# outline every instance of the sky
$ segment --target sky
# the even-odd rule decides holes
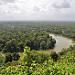
[[[0,21],[4,21],[5,20],[9,21],[18,20],[36,20],[34,21],[38,20],[53,21],[75,21],[75,0],[0,0]]]

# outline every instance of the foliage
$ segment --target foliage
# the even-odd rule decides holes
[[[0,65],[4,62],[4,58],[0,53]]]
[[[24,49],[23,55],[23,59],[22,59],[24,66],[26,65],[30,66],[30,47],[27,47],[27,45]]]
[[[6,54],[5,59],[5,63],[8,62],[12,62],[12,58],[11,54],[7,53],[9,54]]]
[[[22,60],[23,63],[27,62],[28,64],[31,63],[30,65],[26,65],[25,63],[25,65],[21,64],[20,66],[16,65],[17,66],[9,66],[4,69],[3,70],[1,66],[1,75],[6,74],[7,75],[11,75],[9,74],[14,75],[18,75],[16,74],[23,75],[75,75],[75,54],[74,56],[75,50],[75,46],[69,46],[71,47],[67,49],[65,54],[61,55],[60,56],[58,60],[56,62],[54,61],[53,60],[51,57],[46,57],[50,59],[46,59],[41,65],[41,61],[40,63],[35,62],[36,58],[32,63],[28,61],[30,61],[31,60],[26,60],[26,58],[29,59],[28,56],[30,57],[30,56],[32,52],[31,52],[29,47],[25,47],[24,49],[23,62]],[[51,55],[55,55],[57,53],[53,52],[52,53]],[[43,56],[41,58],[45,57],[41,54]],[[50,56],[49,54],[48,56]]]
[[[54,39],[50,36],[49,35],[46,31],[37,30],[39,29],[35,28],[38,26],[32,27],[35,25],[31,23],[31,27],[29,23],[27,26],[25,22],[23,25],[21,23],[19,24],[14,23],[14,25],[11,21],[8,25],[7,23],[5,24],[1,24],[0,27],[0,33],[1,31],[0,36],[0,51],[4,52],[4,53],[9,52],[13,53],[11,52],[23,52],[23,50],[25,46],[28,46],[32,49],[30,50],[35,49],[36,50],[41,49],[45,50],[48,49],[52,49],[55,45],[56,42],[55,39]]]
[[[0,75],[75,75],[75,45],[73,46],[68,47],[70,48],[64,49],[59,53],[57,54],[56,52],[52,51],[50,55],[46,54],[38,53],[35,51],[33,51],[33,49],[35,50],[42,49],[44,50],[53,48],[54,47],[56,42],[55,39],[53,39],[50,35],[49,37],[49,33],[62,34],[64,36],[66,36],[73,39],[74,41],[75,39],[75,23],[68,22],[70,23],[62,22],[41,22],[39,23],[35,22],[29,23],[31,22],[0,22],[0,51],[7,53],[5,52],[9,53],[7,54],[6,54],[5,58],[5,62],[4,63],[4,58],[1,54],[0,57]],[[16,53],[12,53],[14,52],[22,52],[24,48],[23,57],[22,59],[18,59],[20,58],[18,54]],[[10,53],[7,52],[12,52]],[[8,63],[5,63],[6,62]],[[21,66],[18,66],[19,65]]]
[[[40,22],[42,23],[36,22],[0,22],[0,51],[5,52],[3,53],[8,52],[23,52],[23,50],[25,46],[28,46],[32,49],[30,50],[34,49],[37,50],[41,49],[45,50],[50,49],[54,47],[56,42],[50,35],[49,37],[49,33],[59,34],[63,34],[62,35],[73,39],[74,41],[75,39],[75,23],[73,22],[68,22],[70,23],[66,22]]]
[[[56,61],[57,61],[58,55],[55,51],[52,51],[50,54],[51,58],[52,58]]]
[[[5,56],[5,63],[15,61],[19,60],[20,56],[19,54],[15,53],[7,53]]]
[[[12,52],[12,60],[17,61],[15,60],[19,60],[20,56],[19,54],[14,52],[13,54]]]

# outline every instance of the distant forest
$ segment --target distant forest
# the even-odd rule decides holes
[[[59,34],[63,34],[62,35],[73,39],[74,41],[75,39],[75,23],[59,22],[0,22],[0,51],[5,52],[22,52],[25,46],[28,46],[32,49],[30,50],[35,49],[35,50],[44,49],[42,50],[52,49],[54,47],[56,42],[55,39],[53,39],[50,35],[49,37],[49,33]]]

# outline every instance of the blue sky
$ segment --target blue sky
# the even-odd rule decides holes
[[[47,20],[49,21],[56,20],[60,21],[58,20],[63,21],[61,20],[66,21],[72,20],[70,21],[75,21],[75,0],[0,0],[0,20]]]

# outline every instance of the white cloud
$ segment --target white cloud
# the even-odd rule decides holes
[[[73,0],[1,0],[0,3],[0,20],[75,20],[75,14],[74,16],[75,10],[74,11],[75,8],[75,1]]]
[[[15,0],[1,0],[2,2],[7,3],[11,3],[17,1]]]
[[[65,0],[61,0],[60,2],[59,0],[55,2],[51,5],[55,8],[70,8],[70,4]]]
[[[3,4],[1,0],[0,3],[1,6]]]

